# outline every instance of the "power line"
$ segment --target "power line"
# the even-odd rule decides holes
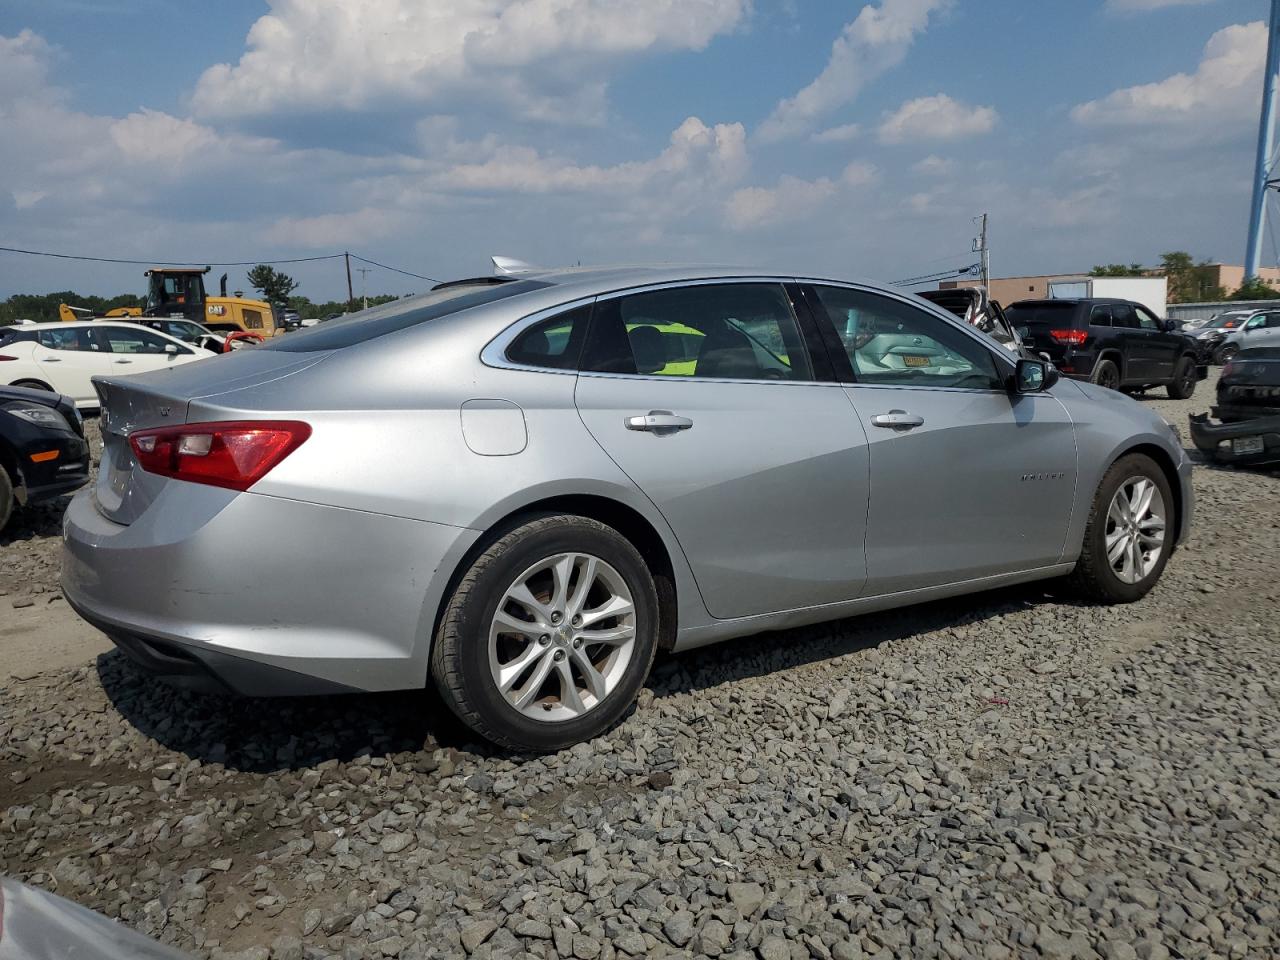
[[[907,286],[922,283],[973,275],[981,273],[981,264],[972,264],[968,266],[948,271],[914,277],[893,282],[893,286]]]
[[[355,254],[351,254],[352,258],[371,265],[418,279],[436,283],[443,282],[436,279],[384,264],[359,256]]]
[[[52,258],[82,261],[134,265],[187,266],[203,264],[209,266],[253,266],[259,264],[287,264],[330,260],[340,258],[343,254],[338,254],[299,258],[267,260],[256,260],[237,262],[215,262],[203,260],[164,260],[156,259],[138,260],[75,255],[0,246],[0,252],[4,252]]]

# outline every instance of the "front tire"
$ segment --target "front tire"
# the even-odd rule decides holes
[[[1096,365],[1091,379],[1093,383],[1107,389],[1118,390],[1121,382],[1119,369],[1113,361],[1104,359],[1099,361]]]
[[[1074,592],[1088,599],[1107,604],[1130,603],[1141,599],[1152,589],[1161,576],[1174,542],[1174,500],[1168,479],[1153,459],[1141,454],[1130,454],[1117,461],[1107,472],[1095,495],[1085,533],[1081,556],[1069,580]]]
[[[12,482],[5,467],[0,464],[0,532],[3,532],[12,516],[15,500]]]
[[[1238,344],[1227,344],[1219,348],[1214,358],[1216,364],[1220,365],[1224,365],[1232,360],[1240,350]]]
[[[1177,400],[1190,399],[1195,393],[1197,382],[1196,366],[1192,358],[1188,356],[1183,356],[1175,367],[1173,379],[1167,387],[1168,396],[1172,399]]]
[[[587,517],[551,514],[530,520],[495,540],[475,560],[451,596],[436,635],[430,669],[443,700],[470,729],[491,742],[510,749],[549,752],[600,735],[614,725],[631,706],[650,670],[657,649],[658,601],[653,579],[637,549],[614,529]]]

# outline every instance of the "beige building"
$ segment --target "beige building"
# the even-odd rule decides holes
[[[1027,299],[1041,299],[1047,297],[1049,282],[1089,279],[1087,273],[994,278],[990,282],[990,297],[1004,305]],[[1206,269],[1210,270],[1209,284],[1220,286],[1229,294],[1238,289],[1244,282],[1244,270],[1242,266],[1215,264]],[[1260,271],[1260,278],[1270,286],[1280,289],[1280,268],[1262,267]],[[971,279],[940,282],[940,289],[980,286],[980,281]],[[1159,276],[1159,272],[1154,270],[1148,275]]]

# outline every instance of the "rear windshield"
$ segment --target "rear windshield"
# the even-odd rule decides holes
[[[1014,326],[1028,326],[1071,323],[1079,309],[1079,305],[1073,302],[1016,304],[1005,309],[1007,321]]]
[[[548,283],[532,280],[520,280],[493,285],[450,287],[364,311],[270,339],[257,349],[291,352],[314,352],[341,349],[471,308],[547,287]]]

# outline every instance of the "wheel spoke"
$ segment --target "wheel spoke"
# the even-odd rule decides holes
[[[534,640],[546,632],[546,628],[540,624],[522,620],[500,610],[494,617],[494,630],[499,633],[515,633]]]
[[[584,630],[594,624],[606,619],[627,616],[633,612],[633,605],[628,599],[615,595],[602,605],[589,611],[581,611],[582,617],[582,626]]]
[[[579,632],[586,646],[601,644],[612,646],[618,646],[631,640],[635,635],[635,627],[625,624],[616,627],[602,630],[586,630]]]
[[[554,582],[552,596],[550,602],[551,609],[563,611],[568,601],[569,585],[577,559],[575,555],[566,554],[559,557],[554,561],[551,567]]]
[[[583,649],[573,650],[572,658],[583,677],[588,691],[599,703],[607,694],[607,685],[604,677],[594,665]]]
[[[556,664],[561,690],[561,704],[575,714],[581,714],[586,708],[577,688],[576,680],[573,676],[568,660],[557,662]]]
[[[583,558],[583,562],[577,584],[567,604],[567,614],[571,616],[581,613],[596,578],[598,561],[593,557],[588,556]]]
[[[522,689],[519,695],[513,702],[517,709],[524,709],[536,698],[547,678],[555,662],[551,655],[545,655],[537,665],[530,679]]]
[[[1123,526],[1127,519],[1127,506],[1124,500],[1123,492],[1121,491],[1114,497],[1108,512],[1109,519],[1118,526]]]
[[[1133,496],[1135,504],[1132,508],[1133,519],[1138,522],[1149,513],[1156,486],[1149,480],[1144,479],[1135,485]]]
[[[522,606],[531,613],[540,624],[547,624],[550,620],[550,608],[535,597],[525,582],[521,582],[512,587],[507,594],[507,598]]]
[[[1138,538],[1134,537],[1131,544],[1132,561],[1134,570],[1134,577],[1135,581],[1140,579],[1145,576],[1146,568],[1145,556],[1141,545]]]
[[[546,657],[548,650],[535,642],[529,644],[525,650],[515,659],[499,667],[498,687],[504,694],[509,692],[516,682],[527,670],[529,666],[541,657]]]
[[[1123,553],[1128,547],[1129,535],[1124,531],[1118,531],[1107,538],[1107,554],[1109,562],[1114,565],[1121,557]]]

